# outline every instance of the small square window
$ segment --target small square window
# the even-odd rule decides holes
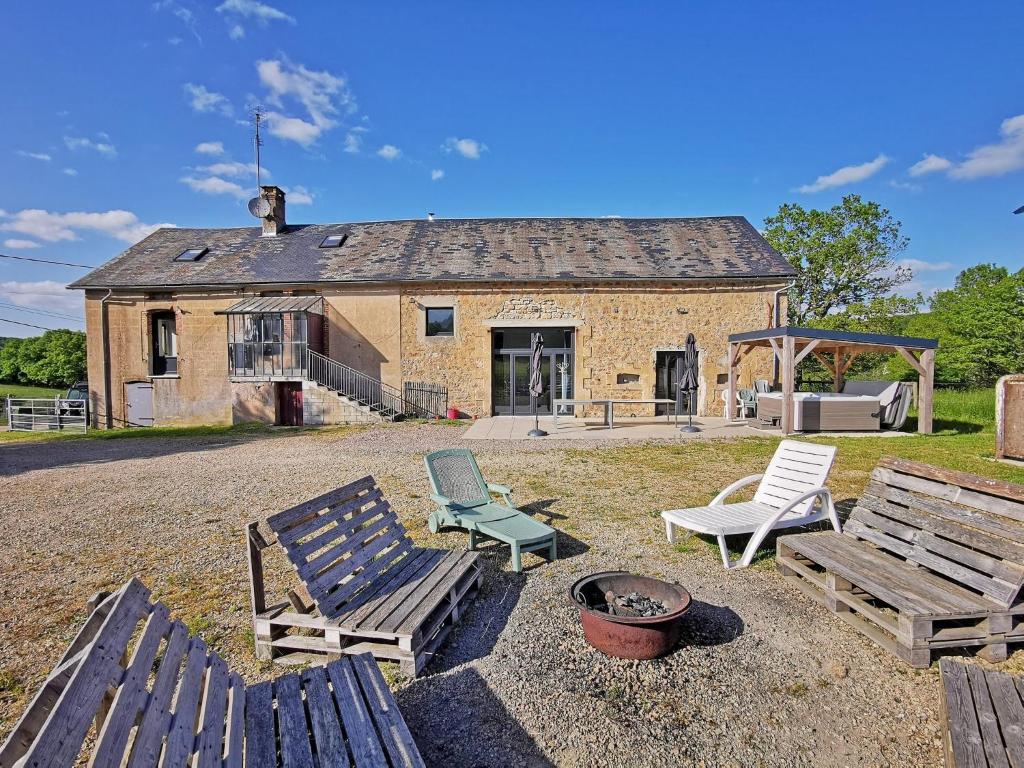
[[[443,336],[454,336],[454,308],[450,307],[430,307],[426,309],[426,336],[430,337]]]
[[[196,248],[191,248],[184,251],[174,258],[175,261],[197,261],[207,254],[209,250],[207,247],[198,247]]]
[[[319,246],[321,248],[340,248],[345,242],[348,235],[347,233],[342,233],[340,234],[334,234],[326,236]]]

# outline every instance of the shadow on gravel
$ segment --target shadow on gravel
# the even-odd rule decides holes
[[[441,647],[428,669],[431,674],[448,670],[465,663],[488,656],[505,628],[526,583],[526,575],[512,572],[501,572],[494,568],[493,564],[485,563],[484,586],[456,627],[449,642]]]
[[[547,768],[554,765],[546,756],[475,669],[467,668],[448,674],[433,675],[416,680],[395,695],[399,706],[427,765],[446,766],[453,768],[484,766],[525,766],[529,768]]]
[[[27,472],[71,466],[163,457],[186,453],[210,451],[255,441],[294,435],[293,431],[276,434],[261,431],[253,434],[242,433],[226,435],[164,437],[124,437],[116,439],[80,439],[32,442],[13,442],[0,445],[0,476],[13,476]]]
[[[695,600],[683,618],[680,646],[707,646],[727,644],[740,636],[744,629],[744,622],[736,612],[729,608]]]

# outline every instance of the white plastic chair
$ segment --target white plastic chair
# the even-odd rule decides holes
[[[668,541],[674,543],[676,526],[697,533],[716,536],[720,549],[725,569],[748,567],[765,537],[771,530],[805,525],[828,518],[837,532],[842,532],[830,491],[824,485],[834,460],[836,447],[784,439],[779,445],[765,473],[743,478],[724,489],[705,507],[670,510],[660,513],[665,522]],[[739,561],[732,564],[725,536],[748,533],[752,535]],[[738,490],[755,482],[759,483],[753,501],[725,505],[725,500]]]

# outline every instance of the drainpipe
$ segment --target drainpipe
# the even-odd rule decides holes
[[[780,327],[781,323],[780,300],[781,294],[789,292],[795,285],[795,281],[791,281],[788,285],[778,290],[774,294],[774,327]],[[779,385],[780,375],[780,370],[778,357],[773,354],[773,389],[777,389]]]
[[[110,430],[113,426],[112,405],[112,391],[110,369],[110,354],[107,301],[112,296],[112,289],[108,289],[106,295],[100,300],[101,316],[101,332],[103,367],[104,411],[105,427]]]

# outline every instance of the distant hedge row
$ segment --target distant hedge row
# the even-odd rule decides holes
[[[86,358],[86,337],[83,332],[68,330],[49,330],[40,336],[22,339],[8,338],[0,340],[0,382],[56,387],[69,386],[75,382],[86,378],[87,367]]]

